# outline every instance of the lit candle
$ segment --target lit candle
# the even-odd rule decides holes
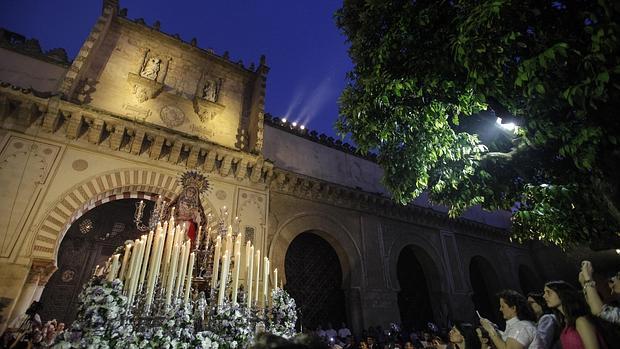
[[[149,281],[147,286],[146,303],[147,312],[152,302],[155,288],[157,281],[161,264],[161,261],[163,254],[164,241],[165,237],[162,227],[159,227],[152,256],[152,261],[149,272]]]
[[[218,308],[222,308],[223,302],[225,296],[228,271],[230,258],[228,249],[227,251],[226,249],[223,259],[222,264],[223,264],[222,268],[221,281],[219,290],[218,303]]]
[[[125,250],[124,250],[122,263],[119,277],[122,281],[125,280],[125,272],[127,271],[129,262],[129,258],[131,254],[131,250],[132,246],[131,242],[125,244]]]
[[[212,293],[214,292],[217,285],[218,277],[219,265],[221,245],[221,236],[218,236],[216,240],[213,263],[212,279],[212,283],[211,287],[212,289]]]
[[[202,226],[199,226],[198,229],[197,237],[195,243],[195,250],[199,250],[200,244],[201,244],[202,234]]]
[[[187,271],[187,275],[186,284],[185,288],[184,301],[186,304],[188,303],[191,290],[191,284],[193,275],[193,271],[195,260],[195,254],[193,251],[190,255],[189,259],[189,263]]]
[[[189,251],[191,247],[191,242],[188,240],[183,243],[181,247],[181,254],[177,275],[177,279],[175,283],[174,299],[178,298],[181,293],[183,293],[182,288],[185,284],[184,279],[187,268],[187,264],[189,256]]]
[[[151,230],[148,235],[145,248],[141,271],[139,280],[138,291],[139,292],[142,290],[144,281],[146,274],[150,256],[153,239],[154,232]]]
[[[168,273],[168,279],[166,291],[165,305],[169,307],[171,303],[174,284],[175,274],[176,269],[179,255],[179,250],[180,246],[177,244],[173,247],[171,260],[170,265],[170,269]]]
[[[232,228],[229,224],[228,231],[226,237],[226,241],[225,250],[232,251],[233,246],[232,235]]]
[[[266,257],[264,257],[264,262],[263,269],[264,273],[263,274],[263,307],[267,307],[268,293],[269,273],[269,259]]]
[[[254,248],[255,247],[251,246],[250,251],[248,258],[249,262],[248,273],[248,279],[246,283],[247,301],[246,305],[249,310],[251,308],[252,300],[252,289],[253,273],[254,257],[253,259],[254,252]]]
[[[116,276],[117,268],[118,270],[119,259],[120,255],[115,253],[112,257],[110,268],[108,272],[107,279],[107,281],[113,281]]]
[[[235,264],[234,269],[235,267],[232,289],[232,300],[233,304],[237,304],[238,285],[239,281],[239,277],[241,261],[240,252],[237,252],[235,256]]]
[[[254,265],[255,270],[256,282],[254,295],[256,305],[258,306],[258,303],[260,296],[259,297],[260,291],[259,287],[260,279],[260,250],[256,250],[255,261],[255,267]]]
[[[170,228],[170,224],[169,229],[166,236],[163,261],[162,262],[162,274],[163,286],[167,288],[167,280],[169,280],[168,276],[169,270],[170,261],[173,247],[174,246],[175,230],[174,228]]]

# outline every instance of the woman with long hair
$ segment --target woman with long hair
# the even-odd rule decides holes
[[[527,300],[530,307],[537,318],[536,329],[536,334],[540,348],[549,349],[559,347],[560,325],[556,317],[545,301],[542,293],[538,293],[530,292],[528,295]]]
[[[544,292],[544,298],[548,306],[552,309],[558,320],[562,329],[560,336],[560,340],[563,348],[580,349],[602,349],[607,348],[602,337],[589,317],[589,312],[582,295],[578,293],[574,287],[564,281],[553,281],[545,283]]]
[[[449,340],[451,344],[451,349],[477,349],[481,347],[481,344],[475,332],[475,328],[471,324],[467,323],[456,323],[449,332]]]
[[[499,349],[522,349],[529,348],[532,343],[536,340],[536,328],[533,323],[535,320],[534,315],[528,305],[525,297],[519,293],[513,290],[504,290],[497,294],[499,298],[500,307],[499,309],[503,317],[506,321],[506,327],[505,331],[498,331],[493,323],[487,319],[481,317],[480,323],[488,333],[494,346]]]

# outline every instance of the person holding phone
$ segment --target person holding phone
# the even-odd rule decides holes
[[[536,345],[536,328],[533,323],[534,319],[533,313],[528,305],[525,297],[519,293],[513,290],[505,290],[498,293],[500,307],[500,311],[506,321],[506,328],[503,332],[496,330],[496,325],[486,318],[481,318],[480,323],[488,333],[494,346],[499,349],[522,349],[529,348],[534,343],[533,348],[539,348]]]
[[[595,282],[593,278],[593,268],[590,261],[584,260],[581,264],[581,270],[579,274],[579,281],[583,289],[586,301],[592,314],[616,325],[620,325],[620,308],[605,304],[603,302],[597,290]],[[610,289],[611,295],[620,295],[620,272],[619,272],[608,280],[608,285]]]

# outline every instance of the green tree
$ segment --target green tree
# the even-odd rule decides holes
[[[479,204],[488,209],[510,209],[517,205],[513,218],[513,235],[517,240],[538,239],[563,246],[620,237],[619,138],[620,83],[619,25],[620,3],[612,0],[587,1],[507,0],[450,1],[432,0],[346,0],[336,14],[337,24],[351,43],[349,53],[354,65],[340,99],[340,115],[336,125],[342,134],[350,134],[362,152],[375,152],[384,171],[384,183],[400,203],[408,203],[426,190],[432,202],[447,205],[453,217],[468,207]],[[517,120],[519,127],[515,134],[508,134],[495,124],[497,118]]]

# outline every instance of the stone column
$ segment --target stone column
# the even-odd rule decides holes
[[[9,327],[19,326],[19,324],[15,322],[24,314],[32,302],[38,286],[40,278],[40,273],[36,272],[32,268],[29,274],[23,287],[19,297],[12,312],[9,323]]]

